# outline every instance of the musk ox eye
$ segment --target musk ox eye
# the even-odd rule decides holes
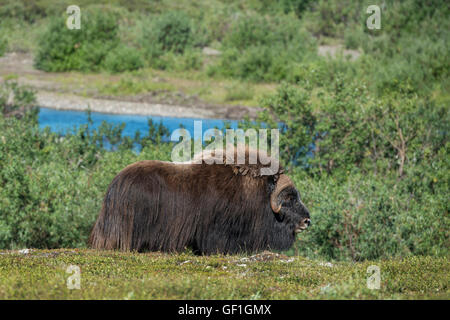
[[[286,204],[292,204],[296,202],[297,200],[297,194],[292,192],[288,192],[290,193],[285,193],[282,198],[282,201]]]

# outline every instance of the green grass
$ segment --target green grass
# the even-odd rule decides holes
[[[173,72],[146,68],[139,71],[116,75],[105,73],[85,73],[77,72],[47,73],[45,79],[49,83],[55,83],[63,92],[73,92],[85,96],[106,95],[116,97],[126,97],[135,95],[153,93],[156,98],[168,92],[181,92],[188,96],[195,96],[206,103],[223,105],[236,104],[253,107],[259,105],[259,101],[263,95],[275,92],[277,85],[273,83],[249,83],[226,79],[211,79],[204,76],[198,71]],[[25,76],[29,80],[37,80],[42,79],[42,74],[37,75],[30,73]]]
[[[370,261],[356,263],[315,261],[300,257],[295,258],[266,253],[253,256],[194,256],[189,253],[176,254],[148,253],[143,254],[106,251],[100,252],[82,249],[63,249],[59,250],[34,250],[27,254],[22,254],[16,251],[3,251],[0,255],[0,299],[449,299],[449,264],[447,258],[411,257],[400,260]],[[367,289],[367,268],[371,265],[378,265],[381,271],[381,285],[379,290]],[[67,278],[72,275],[65,271],[69,265],[79,266],[81,271],[81,289],[67,289]]]

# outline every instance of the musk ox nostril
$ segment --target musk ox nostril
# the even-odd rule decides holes
[[[311,223],[311,220],[309,218],[305,218],[307,219],[303,219],[305,220],[303,221],[305,225],[307,225],[309,227]]]

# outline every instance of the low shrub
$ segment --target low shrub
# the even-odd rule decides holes
[[[304,202],[310,209],[312,220],[317,220],[317,226],[300,235],[300,241],[294,250],[303,255],[341,260],[361,260],[422,254],[444,256],[448,254],[447,241],[450,220],[447,213],[449,208],[446,196],[450,178],[450,167],[448,142],[449,122],[449,112],[444,103],[438,104],[429,98],[422,99],[406,88],[399,92],[385,96],[381,101],[372,97],[364,85],[345,83],[338,78],[323,96],[318,111],[312,108],[308,91],[284,84],[275,95],[264,98],[260,103],[265,109],[257,118],[271,128],[280,128],[280,156],[303,196]],[[247,127],[261,127],[263,123],[247,121]]]
[[[292,14],[278,15],[270,18],[254,15],[238,16],[223,40],[225,49],[218,63],[211,65],[207,71],[209,75],[217,75],[255,81],[285,81],[293,64],[302,61],[307,55],[315,50],[315,43],[311,37],[304,32],[296,16]]]
[[[226,35],[223,42],[226,47],[241,50],[251,47],[258,46],[263,46],[269,44],[273,40],[271,36],[273,35],[270,29],[270,21],[266,17],[257,15],[248,15],[244,16],[237,16],[236,20],[233,23],[230,30]]]
[[[348,49],[358,49],[361,45],[363,43],[364,35],[363,31],[360,29],[354,28],[356,29],[346,29],[344,32],[344,39],[345,47]]]
[[[160,69],[174,71],[183,71],[198,70],[202,68],[203,64],[202,54],[199,50],[191,49],[186,49],[183,54],[177,54],[173,52],[169,52],[165,53],[157,58],[155,58],[152,65]]]
[[[143,24],[142,41],[142,47],[146,50],[149,57],[153,58],[161,56],[164,52],[171,52],[177,54],[182,54],[185,50],[192,42],[192,31],[191,20],[184,12],[178,11],[170,11],[156,17],[152,17]]]
[[[361,25],[361,21],[365,21],[364,17],[369,17],[364,15],[367,7],[363,2],[346,0],[342,1],[331,1],[321,0],[312,4],[307,15],[304,15],[303,18],[306,28],[313,34],[317,36],[322,36],[340,38],[343,34],[345,29],[350,26]]]
[[[303,202],[307,205],[311,213],[312,225],[306,232],[301,233],[296,247],[299,254],[313,258],[325,257],[329,259],[358,261],[383,258],[404,257],[414,255],[431,255],[444,256],[448,255],[447,240],[447,231],[450,226],[450,221],[446,213],[449,209],[444,197],[445,192],[436,194],[424,189],[412,191],[408,190],[409,179],[398,182],[395,176],[371,176],[356,174],[349,175],[344,183],[329,177],[310,179],[301,174],[293,174],[293,178],[302,195]]]
[[[49,128],[39,129],[36,112],[30,112],[33,105],[31,93],[24,88],[13,86],[14,90],[2,87],[4,94],[0,94],[0,110],[5,110],[6,97],[14,96],[15,109],[26,108],[28,116],[18,119],[13,116],[4,117],[0,112],[0,248],[16,248],[31,247],[38,248],[85,247],[90,230],[100,208],[104,192],[111,180],[124,166],[140,159],[169,159],[171,144],[154,144],[148,141],[158,141],[161,131],[151,126],[148,133],[137,140],[122,136],[124,126],[113,126],[104,122],[98,129],[92,129],[89,123],[69,132],[64,136],[50,132]],[[133,151],[137,144],[142,148],[139,156]],[[106,147],[116,152],[107,152]]]
[[[50,20],[48,27],[38,39],[38,50],[35,59],[35,66],[39,69],[46,71],[66,71],[70,70],[91,71],[99,71],[108,53],[116,48],[119,42],[118,33],[117,12],[107,8],[101,9],[96,7],[84,10],[81,16],[81,29],[77,29],[71,30],[66,27],[66,21],[64,17],[55,17]]]
[[[388,91],[399,91],[405,83],[409,84],[412,90],[419,92],[429,92],[434,82],[447,81],[449,75],[448,71],[450,67],[449,63],[450,59],[449,51],[446,47],[446,39],[432,40],[431,37],[425,36],[420,38],[408,37],[404,37],[396,42],[399,44],[392,48],[392,40],[388,37],[380,37],[380,39],[375,39],[372,44],[365,44],[365,51],[372,52],[374,60],[366,74],[373,84],[378,92]],[[377,43],[381,43],[380,48],[376,49]]]
[[[5,38],[0,35],[0,57],[4,55],[6,52],[8,47],[8,43],[6,39],[7,38]]]
[[[106,56],[103,64],[105,69],[111,72],[115,73],[127,71],[133,71],[142,68],[144,64],[142,56],[138,50],[133,47],[123,46],[119,46],[109,52]]]

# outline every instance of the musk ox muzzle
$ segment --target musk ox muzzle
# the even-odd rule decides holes
[[[273,175],[260,175],[261,165],[199,164],[186,163],[178,164],[167,162],[148,160],[129,165],[116,176],[108,187],[100,213],[90,235],[89,244],[92,248],[101,249],[177,252],[190,248],[197,254],[231,254],[241,252],[255,252],[265,250],[285,250],[291,247],[298,232],[302,231],[310,225],[310,214],[300,199],[300,194],[289,177],[281,169]]]

